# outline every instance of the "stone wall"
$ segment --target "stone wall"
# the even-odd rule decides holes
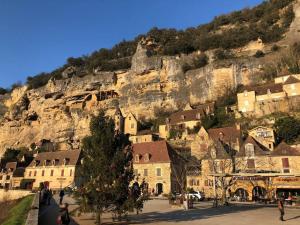
[[[0,189],[0,202],[5,201],[7,201],[19,199],[29,195],[33,193],[31,191],[23,190],[10,190]]]

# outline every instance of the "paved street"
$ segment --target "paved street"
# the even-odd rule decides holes
[[[169,224],[184,225],[188,224],[191,225],[197,224],[206,225],[216,225],[220,224],[225,225],[247,225],[251,224],[260,225],[275,225],[279,224],[296,225],[300,224],[300,209],[288,208],[286,210],[285,222],[278,221],[279,215],[277,208],[260,205],[240,205],[216,208],[211,208],[211,203],[207,202],[203,202],[196,204],[196,208],[191,210],[185,211],[181,209],[170,207],[167,200],[151,200],[146,203],[142,214],[138,215],[133,214],[129,216],[130,220],[130,224],[146,224],[169,225]],[[55,225],[58,212],[58,207],[57,203],[53,204],[49,206],[45,206],[41,207],[39,222],[40,225]],[[79,217],[72,217],[72,225],[80,224],[81,225],[94,225],[93,214],[86,214]],[[73,199],[67,196],[64,201],[70,203],[70,211],[77,207],[76,206]],[[107,219],[110,215],[106,214],[105,216]],[[58,200],[57,195],[54,199]]]

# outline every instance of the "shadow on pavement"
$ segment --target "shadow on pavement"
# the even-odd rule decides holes
[[[263,208],[265,206],[248,207],[250,206],[229,206],[227,207],[212,208],[200,209],[193,209],[186,211],[182,210],[178,210],[169,212],[155,212],[143,213],[139,215],[130,216],[130,224],[140,224],[160,222],[173,222],[173,223],[186,221],[186,222],[195,220],[204,219],[208,219],[214,217],[216,217],[227,214],[240,212],[245,211],[254,210],[259,208]]]

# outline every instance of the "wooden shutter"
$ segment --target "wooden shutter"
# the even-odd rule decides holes
[[[282,164],[283,168],[289,168],[289,159],[287,158],[282,158]]]
[[[247,159],[247,167],[250,169],[254,169],[255,167],[255,163],[254,159]]]

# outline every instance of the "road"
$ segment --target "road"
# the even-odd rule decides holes
[[[285,222],[279,221],[279,213],[276,207],[272,206],[247,204],[243,205],[237,205],[225,207],[211,208],[211,203],[207,202],[203,202],[196,204],[195,209],[193,209],[186,211],[182,209],[174,207],[170,207],[167,200],[161,200],[158,199],[154,200],[150,200],[146,202],[143,212],[139,215],[132,214],[129,216],[130,224],[140,225],[141,224],[169,225],[173,224],[180,225],[186,225],[187,223],[190,225],[216,225],[220,224],[225,225],[247,225],[251,224],[260,225],[278,225],[282,224],[291,225],[300,225],[300,209],[290,208],[286,208]],[[59,197],[55,196],[55,199],[50,206],[44,206],[41,208],[39,222],[40,225],[55,225],[59,209],[57,202]],[[94,215],[90,214],[85,214],[80,216],[74,217],[72,219],[71,225],[95,225]],[[64,201],[70,203],[70,211],[77,207],[74,200],[67,196]],[[110,214],[104,215],[106,223],[109,221]]]

